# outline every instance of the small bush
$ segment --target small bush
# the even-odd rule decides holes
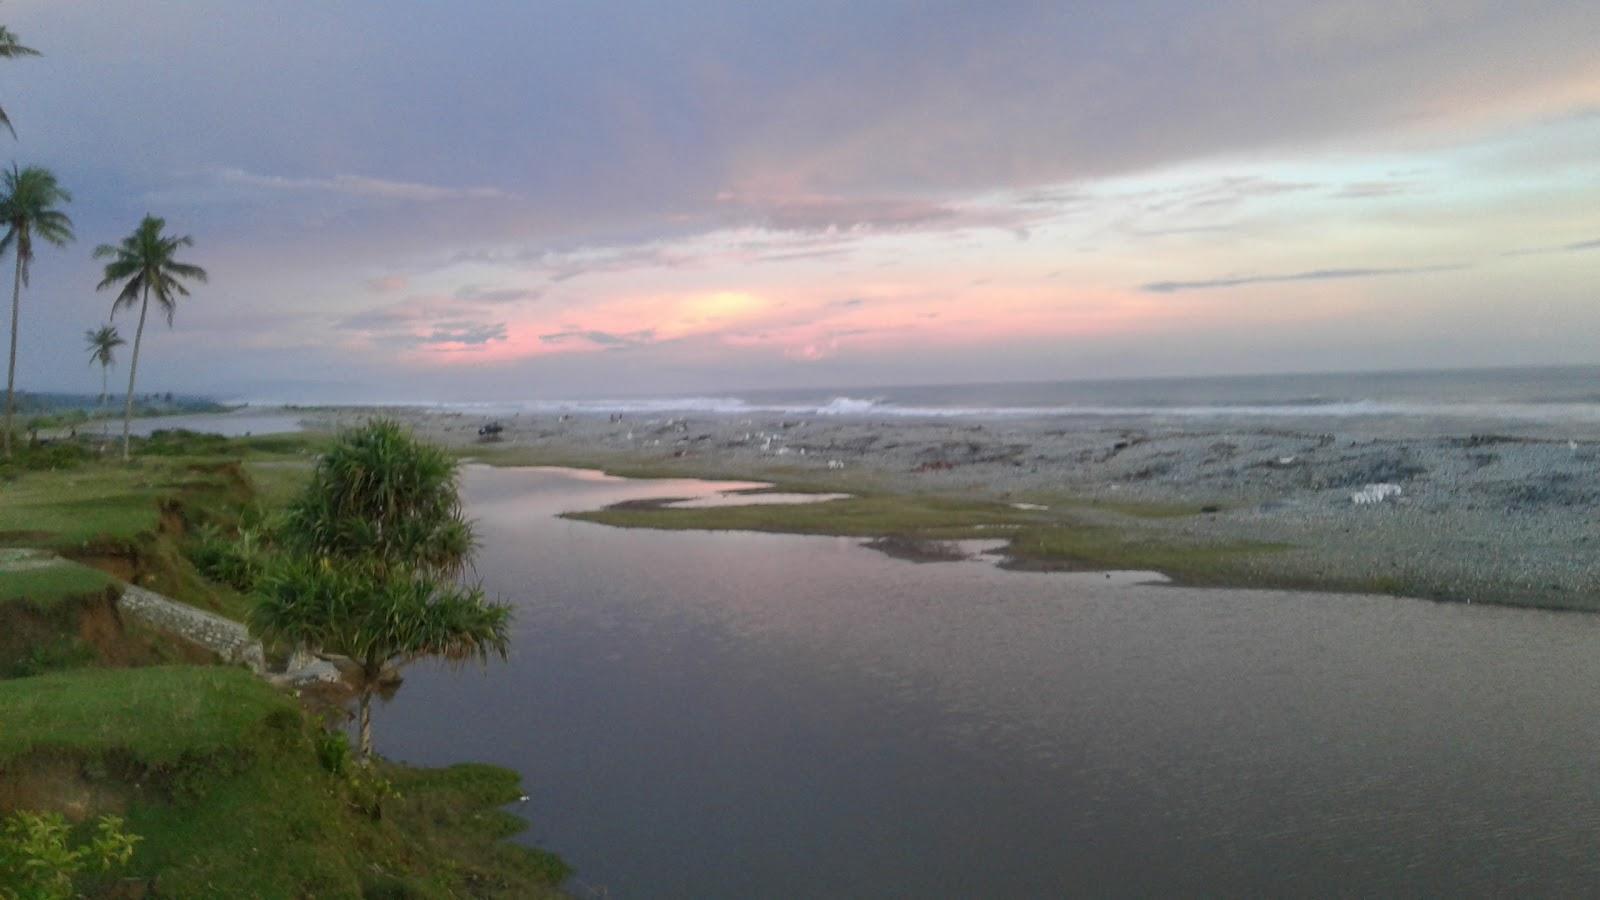
[[[347,735],[340,731],[324,731],[316,738],[316,751],[318,760],[323,769],[333,775],[342,776],[349,770],[352,756]]]
[[[22,811],[9,816],[0,830],[0,896],[46,900],[66,900],[76,895],[73,882],[80,874],[90,871],[108,872],[128,863],[140,838],[124,832],[122,819],[112,816],[100,817],[91,840],[76,847],[70,846],[71,828],[60,813],[37,813]]]
[[[398,799],[400,795],[392,783],[375,766],[363,764],[349,767],[348,776],[350,803],[353,808],[375,821],[382,820],[385,800]]]
[[[263,529],[241,528],[236,536],[230,536],[222,529],[212,524],[199,527],[188,545],[187,555],[204,576],[214,581],[229,585],[239,591],[247,593],[253,590],[266,570],[272,556],[271,542]]]

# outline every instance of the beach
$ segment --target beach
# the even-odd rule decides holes
[[[627,473],[756,479],[809,490],[947,496],[1015,505],[1143,540],[1210,543],[1251,542],[1274,548],[1231,570],[1225,581],[1252,586],[1378,591],[1450,601],[1574,609],[1600,608],[1592,506],[1600,495],[1600,439],[1582,429],[1494,427],[1505,423],[1436,420],[1387,415],[1329,418],[1097,416],[889,416],[855,413],[810,416],[770,412],[641,412],[493,413],[420,407],[341,407],[299,410],[310,428],[338,428],[377,415],[401,418],[422,436],[501,464],[560,464]],[[503,428],[496,440],[484,441],[478,430],[493,421]]]

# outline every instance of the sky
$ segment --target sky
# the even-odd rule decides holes
[[[196,241],[186,258],[211,272],[167,323],[153,318],[139,367],[142,387],[268,401],[496,401],[774,388],[1600,362],[1600,3],[1462,0],[1014,2],[532,2],[528,0],[191,0],[180,2],[5,0],[0,19],[43,57],[0,62],[0,101],[16,126],[12,160],[51,168],[71,192],[77,243],[39,249],[23,299],[17,379],[24,390],[98,390],[82,339],[111,309],[90,251],[129,233],[147,212]]]

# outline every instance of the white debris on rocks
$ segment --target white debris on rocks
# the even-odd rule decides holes
[[[1368,484],[1351,495],[1351,502],[1356,505],[1362,505],[1379,504],[1390,498],[1401,496],[1402,488],[1398,485],[1390,483],[1379,483],[1377,484]]]
[[[315,684],[336,684],[342,680],[342,673],[336,665],[326,660],[318,659],[302,667],[292,668],[280,677],[292,687],[303,687]]]

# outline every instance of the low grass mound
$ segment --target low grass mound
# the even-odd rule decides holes
[[[162,432],[145,442],[140,451],[150,453],[131,464],[97,460],[65,470],[27,470],[0,477],[0,547],[49,550],[185,603],[240,619],[248,612],[249,603],[241,589],[207,579],[190,558],[197,529],[208,528],[231,539],[242,527],[258,526],[280,500],[303,481],[320,438],[297,435],[234,439],[180,432]],[[44,585],[35,577],[26,589],[31,593],[55,590],[65,575],[50,575]]]
[[[158,897],[552,897],[568,870],[555,856],[502,841],[524,823],[497,808],[520,797],[516,774],[481,765],[426,771],[384,765],[368,770],[324,749],[331,743],[293,700],[236,668],[182,666],[110,672],[87,670],[0,683],[0,816],[18,809],[58,811],[79,822],[107,812],[125,816],[128,831],[142,838],[131,864],[121,874]]]
[[[0,551],[0,603],[26,599],[41,607],[51,605],[64,599],[100,593],[112,586],[116,581],[105,573],[95,569],[45,554],[13,549]]]
[[[0,767],[34,753],[88,757],[113,752],[125,754],[152,768],[168,767],[194,755],[208,756],[253,745],[254,732],[271,713],[296,710],[292,700],[270,688],[240,668],[173,666],[124,671],[100,670],[54,674],[0,684],[0,709],[7,728],[0,732]]]
[[[102,572],[41,551],[0,550],[0,679],[27,677],[52,671],[84,667],[126,667],[184,661],[210,662],[212,655],[142,625],[124,621],[115,607],[122,586]]]
[[[615,526],[683,530],[732,530],[867,537],[898,537],[945,540],[1004,536],[1005,531],[1041,522],[1039,515],[1002,504],[922,495],[865,495],[814,503],[775,504],[694,508],[672,508],[661,505],[662,501],[621,504],[599,510],[564,514],[566,518]]]
[[[101,463],[62,471],[30,471],[0,485],[0,545],[67,550],[86,546],[91,540],[127,541],[157,528],[160,521],[159,501],[170,492],[157,472]]]
[[[1019,508],[1006,504],[916,494],[910,495],[867,495],[808,504],[673,508],[660,501],[628,502],[599,510],[565,514],[567,518],[621,527],[705,530],[734,530],[875,538],[874,546],[894,555],[897,548],[925,548],[943,541],[986,538],[1007,540],[1008,567],[1028,569],[1150,570],[1164,573],[1181,582],[1203,584],[1238,582],[1256,577],[1254,564],[1261,556],[1287,547],[1266,543],[1205,541],[1148,528],[1127,520],[1177,518],[1197,513],[1198,509],[1079,503],[1065,508]],[[1124,520],[1113,524],[1084,516],[1090,510]],[[962,554],[950,553],[935,558],[959,558]],[[925,552],[917,552],[915,558],[930,561]]]

